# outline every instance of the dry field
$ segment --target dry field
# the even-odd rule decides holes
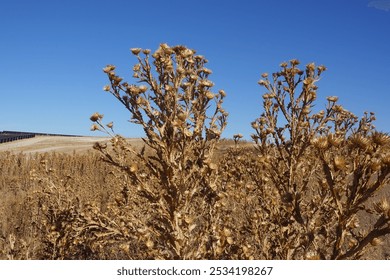
[[[162,44],[152,55],[149,49],[130,49],[138,62],[133,68],[134,83],[125,82],[115,71],[115,66],[108,65],[103,69],[110,83],[103,87],[130,112],[132,122],[142,127],[145,134],[143,141],[123,138],[115,133],[113,123],[103,123],[103,115],[97,112],[91,115],[92,129],[104,132],[111,137],[93,144],[93,150],[88,150],[94,138],[38,138],[1,145],[0,158],[0,231],[0,259],[263,259],[334,259],[388,259],[390,254],[390,135],[374,129],[375,114],[367,112],[359,118],[339,104],[336,96],[328,96],[325,108],[316,112],[317,82],[327,67],[310,63],[301,70],[297,59],[280,64],[280,70],[274,74],[263,73],[258,83],[265,91],[260,116],[252,122],[252,142],[243,142],[241,133],[234,135],[232,140],[222,140],[221,135],[227,125],[228,114],[223,107],[226,91],[212,92],[213,83],[209,79],[212,71],[204,66],[208,60],[185,47]]]
[[[99,153],[92,148],[94,142],[108,143],[110,138],[88,137],[62,137],[42,136],[34,139],[27,139],[0,145],[0,168],[2,175],[0,182],[1,200],[0,205],[0,259],[131,259],[170,258],[144,253],[152,250],[150,240],[136,240],[137,232],[132,237],[130,231],[134,224],[134,215],[140,212],[144,215],[150,215],[140,204],[140,197],[130,195],[136,188],[126,174],[122,174],[113,166],[102,161]],[[257,153],[252,144],[242,143],[235,146],[232,141],[223,141],[218,145],[213,162],[220,167],[220,172],[224,173],[220,182],[225,187],[220,190],[221,199],[216,203],[215,216],[223,214],[229,218],[225,221],[216,222],[225,237],[209,233],[211,237],[223,239],[224,250],[215,255],[206,255],[207,258],[239,259],[264,258],[264,255],[251,256],[246,252],[264,240],[253,239],[259,234],[246,226],[256,227],[257,222],[253,221],[245,225],[241,225],[241,219],[256,219],[256,215],[242,216],[242,211],[255,213],[260,209],[253,209],[258,202],[253,203],[259,194],[252,186],[253,182],[243,169],[242,162]],[[390,254],[390,242],[388,237],[383,239],[381,244],[374,247],[369,247],[361,257],[365,259],[387,259]],[[372,216],[360,215],[361,228],[375,222]],[[373,197],[377,200],[389,196],[389,186]],[[139,139],[127,139],[130,143],[139,149],[143,142]],[[241,242],[246,241],[241,249],[235,248],[235,241],[231,240],[232,236]],[[120,223],[127,228],[125,232],[120,231]],[[235,224],[243,232],[235,232]],[[237,192],[237,188],[244,188],[244,193]],[[254,166],[251,162],[249,166],[251,173]],[[224,189],[230,183],[232,190]],[[131,203],[139,204],[132,207]],[[227,199],[228,194],[233,197]],[[218,247],[213,249],[218,252]]]
[[[110,138],[104,137],[76,137],[54,136],[35,136],[37,137],[26,139],[20,140],[12,142],[4,143],[0,145],[0,152],[8,151],[14,153],[19,153],[21,152],[25,154],[37,153],[54,152],[69,153],[78,152],[76,153],[91,151],[94,143],[102,141],[106,141]],[[138,146],[142,145],[142,139],[133,139],[129,141],[131,141],[133,145]]]

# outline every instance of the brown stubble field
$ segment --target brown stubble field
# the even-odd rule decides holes
[[[37,138],[21,140],[0,145],[0,169],[2,175],[0,181],[1,200],[0,205],[0,259],[138,259],[157,258],[140,252],[142,248],[150,250],[148,241],[134,240],[130,235],[114,234],[116,226],[110,227],[110,218],[112,223],[129,223],[128,226],[133,226],[132,219],[136,218],[126,211],[140,211],[135,207],[128,207],[132,197],[123,195],[125,191],[133,192],[136,188],[125,175],[118,173],[118,169],[103,161],[99,153],[91,147],[95,142],[106,143],[110,138],[88,137],[57,137],[43,136]],[[236,245],[228,237],[233,236],[238,240],[243,239],[248,241],[249,232],[233,233],[231,223],[237,222],[234,215],[242,210],[242,203],[256,199],[249,191],[244,194],[237,194],[228,200],[221,199],[216,207],[225,207],[224,213],[231,215],[226,222],[227,227],[223,229],[227,235],[224,240],[225,252],[219,252],[219,258],[230,259],[251,259],[245,252],[249,246],[234,249],[230,257],[227,253]],[[217,147],[213,162],[225,173],[225,180],[237,180],[236,185],[245,188],[244,184],[252,184],[244,177],[248,174],[239,174],[240,168],[227,172],[225,168],[233,168],[224,156],[233,157],[239,162],[250,152],[256,153],[252,144],[244,142],[236,146],[232,140],[220,142]],[[388,236],[374,247],[370,246],[361,257],[364,259],[388,259],[390,254],[390,240]],[[361,214],[359,218],[361,228],[376,222],[369,215]],[[376,201],[390,196],[390,189],[388,185],[372,198]],[[127,139],[133,146],[140,150],[144,142],[140,139]],[[83,237],[80,228],[86,231],[93,226],[97,227]],[[225,190],[223,195],[231,194],[231,191]],[[236,186],[232,186],[234,192],[237,192]],[[253,258],[265,257],[258,255]],[[269,232],[270,237],[275,233]],[[240,250],[240,255],[235,251]]]

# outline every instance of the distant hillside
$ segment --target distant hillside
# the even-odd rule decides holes
[[[19,139],[19,141],[5,142],[0,145],[0,152],[8,151],[14,153],[39,153],[52,152],[52,151],[64,153],[83,152],[91,151],[94,143],[99,142],[103,142],[108,141],[112,138],[108,137],[100,137],[68,136],[64,136],[54,135],[57,137],[42,135],[35,135],[30,138]],[[143,140],[136,138],[131,139],[127,139],[133,146],[142,148],[143,144]]]
[[[36,136],[55,136],[74,137],[82,137],[78,135],[53,134],[47,133],[28,132],[16,131],[0,131],[0,144],[3,143],[10,142],[18,140],[32,138]]]

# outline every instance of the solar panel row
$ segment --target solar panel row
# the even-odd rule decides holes
[[[12,141],[24,139],[31,138],[35,137],[35,135],[30,133],[31,134],[23,133],[18,133],[20,134],[14,133],[15,134],[0,133],[0,143],[12,142]]]

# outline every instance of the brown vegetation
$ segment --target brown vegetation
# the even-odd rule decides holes
[[[385,258],[390,251],[385,237],[390,233],[390,207],[387,199],[390,176],[390,136],[374,130],[374,114],[366,114],[360,119],[337,103],[337,97],[329,97],[325,110],[313,112],[318,89],[315,83],[327,68],[310,63],[302,71],[297,60],[281,64],[281,70],[270,77],[266,72],[258,83],[268,91],[263,96],[263,113],[252,124],[254,145],[241,144],[241,134],[236,134],[229,148],[221,149],[220,135],[225,127],[227,114],[221,106],[226,92],[213,93],[205,58],[182,46],[170,47],[163,43],[153,56],[150,64],[150,50],[131,49],[139,61],[133,68],[137,85],[131,85],[115,74],[113,65],[103,68],[111,83],[104,87],[130,111],[133,122],[142,126],[146,134],[144,148],[135,148],[126,139],[114,134],[113,123],[103,125],[103,115],[96,113],[91,116],[92,130],[101,130],[113,136],[108,143],[95,143],[95,152],[82,155],[41,154],[28,158],[22,155],[0,154],[0,169],[3,175],[0,188],[3,193],[0,252],[0,258],[87,259],[340,259]],[[384,249],[375,255],[370,249],[374,247]]]

